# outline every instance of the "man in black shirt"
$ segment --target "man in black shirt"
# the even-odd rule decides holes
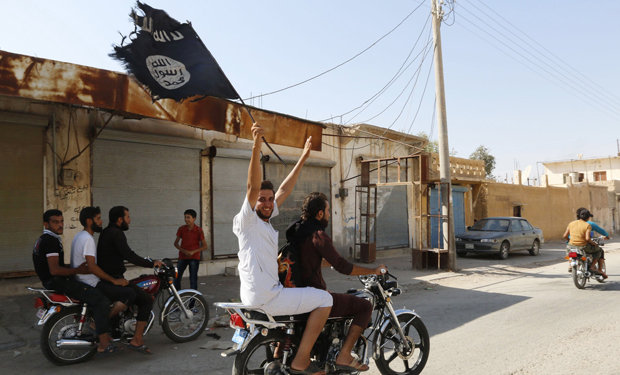
[[[109,224],[101,233],[97,246],[97,263],[102,270],[114,278],[124,278],[125,267],[124,262],[126,260],[135,265],[148,268],[158,267],[162,266],[162,262],[158,260],[154,261],[148,258],[139,257],[129,246],[124,231],[128,230],[131,222],[128,208],[121,206],[115,206],[109,210]],[[143,336],[153,304],[153,297],[134,284],[123,287],[101,280],[97,286],[108,298],[120,301],[129,305],[136,304],[138,308],[137,321],[134,336],[129,344],[130,348],[145,354],[151,354],[150,349],[143,343]]]
[[[45,288],[53,290],[59,293],[63,293],[72,298],[77,299],[88,304],[93,314],[97,334],[99,338],[98,352],[113,352],[117,349],[111,342],[109,324],[110,301],[98,290],[73,278],[75,274],[91,274],[85,262],[75,268],[71,268],[65,265],[62,241],[60,237],[63,233],[64,221],[61,210],[52,209],[45,212],[43,216],[44,232],[35,243],[32,256],[35,270]]]

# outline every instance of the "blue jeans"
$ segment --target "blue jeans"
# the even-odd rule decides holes
[[[193,289],[198,290],[197,279],[198,270],[200,261],[195,259],[179,259],[177,264],[178,276],[175,280],[174,284],[177,290],[181,290],[181,281],[184,272],[189,264],[190,280],[190,288]]]

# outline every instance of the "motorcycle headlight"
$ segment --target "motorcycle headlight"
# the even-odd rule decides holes
[[[497,239],[481,239],[480,242],[487,243],[492,243],[497,242]]]

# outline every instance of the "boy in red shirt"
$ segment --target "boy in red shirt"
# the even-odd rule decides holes
[[[174,245],[179,251],[177,269],[178,267],[178,276],[174,282],[175,287],[179,290],[181,289],[181,280],[184,272],[189,264],[190,274],[190,288],[197,290],[197,278],[201,252],[207,249],[207,245],[205,239],[204,234],[201,228],[195,224],[197,213],[194,209],[189,209],[184,212],[184,217],[186,225],[179,227]]]

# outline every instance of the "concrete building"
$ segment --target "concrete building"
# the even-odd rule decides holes
[[[0,180],[0,275],[17,276],[32,273],[31,248],[42,229],[42,214],[46,209],[57,208],[63,211],[65,219],[64,248],[68,250],[73,237],[81,228],[78,217],[82,206],[101,206],[105,226],[109,207],[122,204],[130,209],[132,224],[127,236],[131,247],[140,254],[158,258],[176,258],[177,252],[173,246],[176,230],[183,222],[183,210],[194,207],[199,213],[198,221],[205,232],[209,249],[204,254],[200,274],[222,273],[236,265],[237,242],[231,230],[231,223],[243,200],[251,145],[250,118],[241,106],[233,102],[211,98],[180,103],[164,100],[153,103],[143,87],[124,74],[0,51],[0,169],[5,173]],[[363,160],[419,154],[426,141],[421,138],[367,125],[346,127],[313,122],[252,107],[254,117],[266,130],[265,136],[284,161],[285,166],[266,148],[264,168],[267,177],[277,186],[292,168],[307,137],[313,136],[313,151],[293,193],[274,220],[282,241],[285,227],[299,216],[299,207],[305,195],[313,191],[324,191],[332,201],[331,233],[336,247],[345,256],[349,256],[355,240],[355,188],[359,183],[360,167]],[[407,223],[406,193],[399,187],[383,188],[379,197],[377,226],[381,235],[377,240],[378,250],[408,246],[413,235]]]
[[[584,206],[590,208],[595,216],[595,221],[611,232],[616,232],[620,231],[620,153],[619,155],[600,158],[593,158],[585,159],[581,158],[568,160],[542,163],[545,168],[543,183],[552,186],[563,186],[567,187],[576,186],[593,186],[606,188],[608,192],[606,199],[599,204],[604,208],[591,207],[596,204],[593,202],[588,202]],[[599,212],[597,216],[597,209]]]
[[[604,183],[608,181],[620,181],[620,155],[601,158],[595,158],[585,159],[581,158],[559,161],[542,163],[545,168],[544,175],[545,173],[549,185],[556,186],[564,186],[570,183],[586,182],[595,183]]]

